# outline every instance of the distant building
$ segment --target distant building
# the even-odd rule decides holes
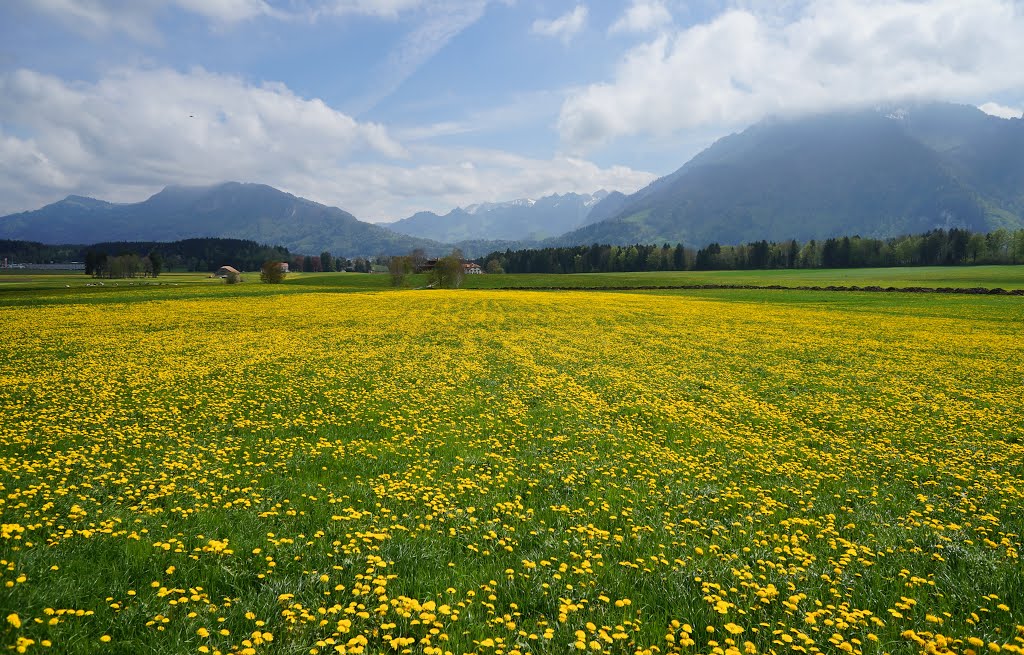
[[[462,265],[464,274],[483,274],[484,272],[480,265],[471,261],[463,260]],[[436,267],[439,260],[435,258],[436,259],[429,259],[417,266],[414,272],[421,273],[430,272]]]
[[[241,274],[238,270],[231,266],[222,266],[214,273],[214,277],[227,278],[231,274]]]
[[[421,263],[416,266],[414,272],[417,273],[431,272],[436,266],[438,261],[437,257],[432,259],[428,259]]]
[[[286,274],[290,272],[289,269],[289,263],[287,262],[280,262],[278,265],[281,272]]]

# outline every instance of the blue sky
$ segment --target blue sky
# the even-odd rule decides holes
[[[74,193],[118,201],[139,201],[168,184],[209,184],[227,180],[259,182],[348,210],[365,221],[395,220],[424,209],[440,212],[473,203],[604,188],[630,192],[674,170],[715,139],[771,115],[786,115],[919,99],[940,99],[974,104],[1003,117],[1020,116],[1024,101],[1024,5],[1018,0],[944,0],[718,1],[626,0],[622,2],[509,0],[9,0],[0,6],[0,214],[30,209]]]

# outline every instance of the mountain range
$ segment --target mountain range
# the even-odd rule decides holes
[[[405,234],[450,243],[473,240],[541,241],[581,227],[592,221],[592,211],[611,194],[601,189],[593,194],[566,193],[562,195],[556,194],[536,199],[519,199],[505,202],[476,204],[461,208],[456,208],[443,215],[425,211],[393,223],[385,224],[389,229]]]
[[[360,221],[345,211],[286,193],[266,185],[229,182],[212,186],[196,187],[170,186],[140,203],[116,204],[81,196],[71,196],[37,210],[0,217],[0,238],[27,240],[53,244],[122,241],[171,241],[199,237],[230,237],[284,246],[293,252],[315,254],[326,251],[351,257],[384,253],[403,253],[419,247],[433,255],[446,250],[442,244],[394,232],[378,225]]]
[[[294,252],[315,254],[325,250],[346,256],[405,253],[417,247],[435,255],[457,244],[472,257],[493,250],[539,245],[681,243],[699,247],[712,242],[730,244],[760,240],[815,239],[844,235],[887,237],[957,226],[977,231],[1024,227],[1024,119],[995,118],[972,106],[921,103],[786,119],[766,119],[739,133],[722,138],[674,172],[629,196],[618,192],[574,193],[457,208],[443,215],[425,211],[387,225],[364,223],[345,211],[291,195],[265,185],[232,182],[206,187],[168,187],[141,203],[115,204],[75,195],[37,210],[0,217],[0,237],[54,243],[89,243],[101,241],[171,241],[191,237],[233,237],[286,246]]]
[[[615,215],[553,239],[555,245],[602,243],[685,243],[698,247],[713,242],[732,244],[760,240],[813,239],[856,234],[867,237],[889,237],[941,228],[961,227],[977,231],[1024,227],[1024,120],[993,117],[971,106],[936,103],[845,112],[787,120],[765,120],[740,133],[722,138],[671,174],[628,197]]]

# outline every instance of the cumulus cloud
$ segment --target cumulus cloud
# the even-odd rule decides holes
[[[576,6],[573,10],[555,19],[536,19],[531,28],[531,33],[554,38],[558,38],[567,43],[584,27],[588,14],[587,6],[581,4]]]
[[[621,136],[644,134],[657,136],[705,125],[733,126],[748,123],[769,114],[790,114],[909,98],[966,99],[1024,85],[1024,38],[1024,16],[1013,0],[980,0],[966,4],[957,0],[888,1],[876,0],[821,0],[803,4],[789,18],[748,10],[728,10],[705,22],[659,36],[626,52],[610,80],[570,92],[561,109],[558,125],[564,144],[577,152]]]
[[[644,33],[658,30],[672,23],[672,16],[661,0],[633,0],[630,6],[620,18],[616,20],[608,31],[612,33]]]
[[[990,115],[1007,119],[1024,117],[1024,109],[1005,106],[1001,104],[993,102],[990,102],[979,105],[979,109]]]
[[[133,70],[118,71],[93,83],[72,83],[27,69],[0,75],[0,110],[4,155],[0,159],[0,178],[31,175],[36,192],[96,192],[112,186],[130,194],[133,186],[147,187],[171,182],[198,183],[224,179],[273,181],[283,171],[298,171],[312,176],[327,168],[335,168],[354,153],[380,157],[407,157],[405,149],[379,124],[361,123],[318,100],[299,97],[282,84],[250,85],[236,77],[211,73],[198,69],[186,74],[167,69]]]
[[[573,190],[589,192],[599,188],[634,190],[654,179],[652,174],[623,167],[600,167],[590,162],[573,158],[532,159],[494,150],[437,147],[420,143],[407,149],[382,125],[357,121],[317,99],[302,98],[278,82],[252,86],[239,78],[198,69],[187,73],[166,69],[124,69],[92,83],[71,82],[25,69],[0,76],[0,215],[34,208],[73,193],[124,202],[140,200],[168,184],[208,184],[226,180],[262,182],[317,201],[342,207],[367,220],[395,220],[425,208],[445,211],[456,205]]]

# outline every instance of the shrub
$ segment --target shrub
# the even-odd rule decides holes
[[[260,279],[262,283],[275,284],[283,282],[287,274],[283,262],[272,260],[268,260],[262,266],[260,274]]]

